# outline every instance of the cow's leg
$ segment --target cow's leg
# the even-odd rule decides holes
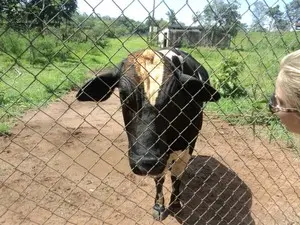
[[[182,151],[179,153],[177,153],[177,158],[175,159],[171,168],[171,169],[172,191],[170,201],[169,208],[169,213],[173,214],[177,212],[181,209],[180,196],[180,192],[181,178],[186,167],[191,157],[191,152],[193,152],[189,149],[185,149],[187,150]]]
[[[165,214],[164,197],[163,192],[163,184],[165,180],[165,177],[163,176],[159,177],[155,177],[154,179],[156,184],[156,191],[155,204],[153,208],[153,215],[154,219],[161,221],[161,220],[165,219],[166,215]]]
[[[171,214],[175,213],[179,210],[181,209],[181,205],[179,197],[180,193],[180,189],[181,181],[179,177],[172,175],[171,174],[172,187],[172,191],[170,200],[169,209],[169,210]]]

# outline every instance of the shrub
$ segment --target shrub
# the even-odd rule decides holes
[[[70,41],[80,43],[85,43],[89,40],[87,35],[86,32],[85,32],[81,29],[72,29],[68,35],[66,35],[65,40],[66,38]]]
[[[41,64],[45,64],[51,60],[51,57],[54,53],[55,43],[47,38],[43,38],[41,37],[37,39],[30,45],[29,52],[30,50],[29,60],[31,64],[35,64],[37,63]]]
[[[108,44],[108,42],[107,35],[102,33],[106,30],[104,26],[96,25],[98,26],[95,26],[87,32],[87,36],[88,35],[90,39],[92,39],[94,43],[98,46],[102,48],[106,47]]]
[[[216,74],[216,77],[213,77],[212,82],[213,82],[215,86],[224,97],[241,97],[246,95],[247,94],[246,90],[242,87],[238,79],[239,74],[241,73],[244,67],[244,62],[237,61],[236,59],[232,58],[226,58],[222,63],[220,68],[219,73]]]
[[[65,47],[62,43],[55,39],[50,36],[45,36],[47,37],[41,37],[35,40],[30,47],[30,51],[29,60],[31,64],[36,64],[34,63],[42,64],[46,64],[55,60],[62,62],[62,61],[66,61],[71,58],[72,58],[72,55],[69,49]]]
[[[3,52],[7,53],[7,54],[15,56],[17,58],[23,54],[26,49],[26,39],[22,36],[16,32],[11,31],[7,31],[1,35],[0,38],[0,51]]]
[[[55,52],[53,58],[55,60],[62,62],[64,62],[70,59],[73,59],[73,55],[71,51],[71,50],[64,46],[60,46],[55,48]]]

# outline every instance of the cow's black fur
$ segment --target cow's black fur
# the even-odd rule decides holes
[[[160,55],[161,59],[164,64],[163,81],[159,89],[155,104],[150,104],[145,94],[145,86],[138,73],[140,66],[134,57],[141,57],[143,51],[132,54],[122,61],[118,67],[110,72],[102,74],[89,81],[81,88],[76,97],[81,101],[103,101],[109,98],[114,88],[118,86],[121,100],[123,116],[129,144],[129,163],[133,172],[139,175],[150,175],[154,177],[156,183],[157,191],[154,209],[154,217],[157,219],[164,219],[164,200],[162,192],[162,187],[164,180],[164,172],[174,166],[176,162],[168,162],[172,153],[186,150],[191,156],[199,131],[202,127],[203,113],[203,103],[209,101],[217,101],[220,97],[219,93],[209,84],[208,74],[204,67],[197,62],[193,57],[182,51],[177,49],[172,49],[172,57],[167,57],[159,51],[154,53]],[[173,190],[169,209],[174,210],[180,207],[179,194],[180,178],[181,174],[172,174]]]

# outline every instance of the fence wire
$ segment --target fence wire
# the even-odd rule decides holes
[[[273,92],[280,60],[285,54],[300,48],[299,33],[299,1],[209,1],[203,2],[158,0],[150,2],[141,0],[123,1],[56,1],[48,0],[12,1],[7,0],[0,4],[0,155],[0,224],[78,224],[82,225],[103,224],[212,224],[241,224],[300,224],[299,151],[297,147],[297,138],[291,136],[281,125],[278,119],[269,113],[266,103]],[[129,165],[128,141],[130,137],[125,128],[131,126],[123,121],[122,108],[133,95],[144,94],[136,89],[120,102],[119,89],[114,90],[110,98],[101,102],[80,102],[76,100],[76,93],[87,80],[106,74],[117,68],[120,62],[141,49],[158,50],[162,48],[178,48],[188,53],[186,59],[192,56],[208,71],[210,83],[222,95],[219,101],[205,104],[203,124],[198,136],[193,155],[181,176],[180,195],[181,208],[159,221],[155,220],[152,215],[156,192],[156,187],[152,176],[140,176],[133,173]],[[167,175],[163,187],[166,209],[171,196],[173,180]],[[157,137],[152,147],[162,140],[163,135],[152,127],[141,133],[141,140],[149,133]],[[192,101],[183,106],[171,99],[165,106],[172,104],[183,111]],[[168,143],[171,147],[184,134],[185,129]],[[146,108],[141,107],[133,110],[136,118]],[[154,122],[165,111],[163,106],[150,123]],[[169,121],[169,127],[176,129],[173,125],[177,117]]]

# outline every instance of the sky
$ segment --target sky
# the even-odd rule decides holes
[[[192,18],[195,12],[202,11],[207,3],[207,0],[77,0],[78,4],[78,11],[81,13],[85,13],[90,14],[94,12],[99,14],[102,16],[109,16],[115,18],[123,14],[128,17],[137,21],[144,21],[152,10],[154,1],[156,6],[155,13],[155,19],[160,19],[162,18],[166,20],[168,18],[166,14],[169,10],[169,8],[175,11],[177,20],[183,23],[188,26],[196,25],[198,24],[193,24]],[[257,0],[240,0],[241,6],[239,11],[242,16],[241,22],[250,25],[252,21],[252,13],[248,10],[253,8],[253,3]],[[278,3],[283,11],[284,4],[283,0],[269,0],[265,0],[269,6],[276,6]],[[284,0],[287,3],[292,0]]]

